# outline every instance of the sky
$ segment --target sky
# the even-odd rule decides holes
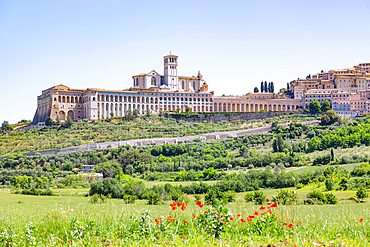
[[[203,1],[199,0],[175,1],[136,1],[55,0],[51,1],[31,0],[0,0],[0,124],[6,121],[15,123],[23,119],[32,120],[37,106],[37,97],[43,90],[62,83],[71,88],[98,88],[119,90],[132,87],[132,75],[149,72],[153,69],[163,75],[163,56],[170,53],[178,55],[178,74],[182,76],[193,76],[200,70],[211,91],[218,95],[242,95],[252,91],[255,86],[259,87],[261,81],[275,82],[275,91],[286,86],[286,82],[325,70],[347,68],[363,62],[370,62],[370,34],[369,30],[370,18],[370,0],[355,1],[328,1],[324,0],[300,1],[293,0],[269,1]]]

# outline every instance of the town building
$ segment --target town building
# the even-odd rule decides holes
[[[166,111],[177,111],[184,112],[190,108],[192,112],[248,112],[269,111],[296,111],[301,108],[308,107],[311,101],[315,100],[322,104],[327,100],[331,105],[333,110],[338,114],[345,117],[351,117],[360,116],[370,110],[370,81],[370,63],[361,63],[352,68],[335,70],[323,71],[303,79],[293,80],[290,84],[291,96],[283,93],[252,93],[242,96],[215,96],[213,91],[209,91],[208,86],[199,70],[197,76],[178,76],[178,56],[170,54],[163,57],[163,76],[154,70],[132,76],[133,83],[131,88],[123,90],[111,90],[95,88],[79,89],[70,88],[64,85],[59,85],[43,90],[41,95],[37,97],[37,109],[32,123],[39,127],[45,127],[44,122],[49,117],[54,120],[66,121],[69,115],[74,122],[83,119],[95,120],[121,116],[125,116],[128,111],[135,111],[139,114],[144,114],[148,112],[152,114],[159,114]]]

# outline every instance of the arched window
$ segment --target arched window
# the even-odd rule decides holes
[[[151,85],[155,86],[156,85],[156,81],[155,77],[152,77],[151,80]]]

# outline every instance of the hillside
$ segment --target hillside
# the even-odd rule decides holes
[[[12,154],[29,152],[42,150],[57,149],[81,145],[82,144],[129,140],[134,139],[177,137],[188,136],[213,132],[238,130],[246,128],[260,127],[270,125],[274,121],[281,123],[292,121],[311,120],[312,118],[298,115],[275,117],[270,119],[245,121],[241,120],[232,122],[208,123],[195,124],[190,122],[178,121],[174,119],[169,119],[153,115],[147,117],[137,117],[131,120],[118,119],[94,121],[90,122],[86,121],[80,121],[70,127],[66,128],[59,126],[46,129],[34,129],[26,131],[22,129],[0,136],[0,156]]]

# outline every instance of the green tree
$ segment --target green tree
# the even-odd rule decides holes
[[[133,114],[131,110],[130,109],[126,110],[125,115],[125,117],[124,118],[129,121],[133,119]]]
[[[310,104],[309,109],[310,107],[310,112],[311,114],[315,114],[321,112],[321,104],[317,101],[311,101]]]
[[[271,93],[274,93],[274,82],[271,82],[271,87],[270,85],[271,91]]]
[[[188,106],[186,106],[186,110],[185,111],[188,116],[191,112],[192,111],[190,107]]]
[[[326,112],[326,111],[330,110],[331,106],[329,102],[326,100],[325,100],[321,108],[322,112]]]
[[[114,117],[114,113],[112,112],[110,112],[110,117],[113,118]]]
[[[8,121],[4,121],[0,129],[1,129],[1,132],[6,132],[10,131],[14,129],[13,125],[10,125]]]
[[[147,104],[146,111],[146,116],[149,117],[150,115],[150,109],[148,105]]]
[[[334,182],[332,179],[327,179],[325,182],[326,189],[329,191],[333,190],[334,188],[335,183]]]
[[[281,135],[279,134],[273,141],[272,147],[273,145],[273,151],[276,152],[283,152],[283,150],[285,147],[285,143]]]
[[[254,88],[254,93],[258,93],[259,91],[257,87]]]
[[[68,127],[72,126],[73,124],[73,120],[72,119],[68,114],[67,119],[67,123]]]
[[[260,86],[261,92],[262,94],[264,91],[264,84],[262,80],[261,84],[261,88]]]
[[[369,196],[369,194],[365,188],[361,185],[357,191],[356,192],[356,197],[362,201]]]
[[[332,147],[331,152],[331,161],[334,161],[335,157],[334,159],[334,151]]]
[[[51,126],[53,125],[53,120],[49,117],[48,117],[45,122],[45,125],[50,127]]]
[[[59,114],[56,119],[57,126],[58,124],[59,126],[61,122],[60,119]]]
[[[136,117],[139,115],[139,110],[137,109],[136,108],[133,112],[133,116]]]
[[[265,81],[264,84],[264,92],[268,92],[267,81]]]
[[[177,106],[176,112],[179,113],[180,113],[181,109],[178,107]]]
[[[290,86],[288,82],[287,83],[287,90],[291,89],[290,88]]]
[[[322,114],[321,120],[321,124],[324,125],[330,125],[330,117],[325,114],[323,116]]]

